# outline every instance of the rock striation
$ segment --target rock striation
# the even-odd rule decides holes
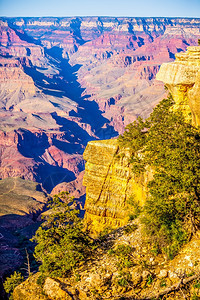
[[[114,140],[94,141],[89,142],[86,148],[83,156],[86,161],[85,172],[82,184],[86,186],[86,195],[85,210],[86,210],[84,218],[89,230],[95,234],[97,234],[106,228],[116,228],[126,224],[131,216],[134,212],[134,205],[140,205],[144,204],[146,196],[146,184],[149,174],[142,178],[136,178],[133,173],[129,161],[129,156],[128,151],[120,151],[117,140],[113,139]]]
[[[200,69],[200,46],[190,46],[185,53],[180,53],[176,54],[176,59],[174,62],[161,64],[162,65],[156,77],[158,81],[159,80],[163,81],[171,93],[175,102],[174,109],[181,109],[187,119],[192,119],[193,124],[196,126],[200,125]]]
[[[80,186],[79,173],[83,168],[82,154],[88,141],[95,139],[107,139],[112,138],[123,132],[125,126],[136,119],[138,115],[146,117],[150,114],[153,108],[165,95],[163,84],[155,79],[156,74],[163,62],[173,62],[176,52],[185,51],[188,45],[195,45],[199,36],[199,29],[200,19],[176,18],[115,18],[109,17],[29,18],[4,18],[0,19],[0,178],[16,176],[41,182],[49,193],[57,184],[72,182],[70,186]],[[31,149],[32,142],[30,137],[33,137],[35,154]],[[5,140],[9,140],[10,144],[4,145]]]

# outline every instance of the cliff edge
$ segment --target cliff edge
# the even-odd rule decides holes
[[[200,125],[200,102],[199,98],[200,90],[200,46],[189,46],[186,52],[176,53],[176,59],[174,62],[162,64],[160,69],[156,77],[157,80],[163,81],[171,93],[175,102],[174,109],[181,109],[187,119],[192,119],[193,124],[196,126]]]
[[[102,141],[95,141],[89,142],[85,150],[83,157],[86,161],[85,173],[83,183],[86,187],[85,219],[88,229],[96,235],[107,227],[115,228],[125,225],[130,218],[135,205],[143,205],[146,198],[146,189],[148,180],[153,176],[149,171],[138,179],[133,173],[129,161],[129,152],[120,149],[117,140],[104,140]],[[157,75],[157,80],[163,81],[171,93],[175,102],[174,109],[182,110],[184,115],[187,120],[191,120],[195,126],[200,125],[200,103],[199,99],[200,89],[200,46],[188,47],[186,52],[177,53],[175,62],[167,63],[163,63]]]
[[[147,178],[136,178],[131,169],[129,161],[129,152],[120,150],[117,139],[112,140],[92,141],[88,143],[83,156],[86,161],[85,172],[83,183],[86,187],[85,220],[89,230],[95,234],[96,234],[108,227],[115,228],[125,225],[128,221],[130,219],[134,204],[142,205],[144,203],[146,196],[146,184]]]

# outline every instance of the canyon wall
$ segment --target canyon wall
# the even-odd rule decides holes
[[[92,233],[97,234],[107,228],[116,228],[126,224],[131,218],[134,215],[136,206],[141,206],[144,204],[146,197],[146,185],[151,176],[151,172],[147,172],[139,177],[137,177],[133,174],[129,160],[130,156],[128,150],[120,150],[117,140],[113,139],[114,140],[94,141],[89,142],[85,150],[83,157],[86,160],[85,173],[82,184],[86,186],[86,195],[85,210],[86,210],[84,218],[88,228]]]
[[[185,51],[188,45],[196,45],[199,37],[200,19],[176,18],[137,18],[75,17],[73,18],[0,18],[0,139],[0,178],[16,176],[41,182],[43,186],[50,193],[55,186],[57,191],[71,182],[71,186],[75,185],[80,186],[80,174],[84,167],[82,155],[88,141],[96,139],[107,139],[112,138],[123,132],[125,126],[136,119],[138,115],[146,117],[150,114],[153,108],[166,94],[163,83],[155,79],[156,74],[163,62],[172,62],[175,57],[175,53]],[[4,143],[5,139],[10,143]]]

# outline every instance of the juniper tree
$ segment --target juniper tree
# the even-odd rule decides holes
[[[37,243],[35,250],[34,256],[41,264],[39,269],[43,274],[53,276],[51,277],[60,276],[67,276],[81,264],[81,262],[84,262],[90,253],[92,248],[92,240],[83,229],[83,223],[79,216],[79,210],[72,208],[73,199],[65,191],[59,194],[54,196],[49,206],[50,212],[45,216],[45,220],[36,232],[36,233],[32,240]]]

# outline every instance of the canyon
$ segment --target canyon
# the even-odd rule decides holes
[[[16,287],[13,294],[15,300],[22,299],[75,299],[79,300],[94,299],[147,299],[155,299],[163,296],[167,299],[192,299],[200,296],[199,281],[199,264],[200,260],[199,241],[199,229],[179,250],[176,256],[168,259],[160,253],[149,247],[149,239],[146,244],[140,220],[138,217],[127,223],[135,204],[144,205],[147,193],[147,183],[152,177],[152,173],[148,168],[142,177],[135,176],[130,164],[130,154],[129,149],[123,149],[117,139],[109,139],[111,140],[92,141],[88,143],[83,155],[86,161],[85,174],[82,182],[86,187],[85,220],[90,231],[96,234],[105,229],[112,230],[99,237],[100,243],[93,257],[80,266],[78,270],[79,279],[74,273],[68,278],[54,278],[46,277],[43,286],[38,284],[39,273],[35,274]],[[173,109],[182,111],[186,120],[198,127],[199,106],[199,80],[200,46],[190,46],[185,53],[177,54],[175,62],[166,63],[162,65],[156,79],[163,80],[171,92],[175,102]],[[128,266],[124,261],[119,259],[123,256],[134,264]],[[131,255],[123,254],[124,249],[131,249]],[[112,255],[120,247],[122,252],[115,256]],[[129,203],[132,197],[136,203]],[[129,204],[133,205],[130,210]],[[124,282],[129,282],[126,286]]]
[[[84,202],[85,188],[82,183],[86,160],[86,171],[84,182],[88,194],[85,207],[86,211],[85,218],[91,230],[97,233],[108,226],[117,227],[125,224],[129,216],[127,201],[131,196],[131,189],[135,190],[138,201],[145,202],[145,184],[130,179],[132,175],[127,156],[117,159],[120,151],[114,138],[123,133],[125,126],[140,116],[147,118],[158,102],[167,95],[163,80],[173,94],[174,85],[160,77],[155,79],[162,63],[173,62],[177,51],[181,61],[188,46],[196,46],[200,33],[200,19],[178,18],[121,18],[99,17],[49,18],[7,18],[1,17],[0,22],[0,189],[4,189],[4,184],[12,189],[13,183],[19,180],[19,184],[27,191],[30,181],[36,182],[30,189],[34,195],[39,185],[41,189],[39,198],[44,196],[44,201],[33,199],[26,193],[21,193],[21,202],[17,204],[16,216],[12,216],[16,206],[10,194],[5,198],[7,205],[1,201],[0,208],[2,224],[10,224],[8,228],[0,227],[7,239],[5,243],[11,254],[8,270],[1,269],[8,273],[22,262],[21,257],[15,264],[12,256],[14,252],[19,253],[17,246],[19,240],[13,234],[17,229],[22,236],[30,237],[30,233],[25,233],[26,229],[37,225],[36,219],[44,208],[49,194],[58,193],[63,190],[69,190],[83,208]],[[198,104],[194,97],[198,97],[199,83],[189,83],[188,99],[194,107],[193,122],[199,125]],[[196,69],[189,63],[188,71],[195,76]],[[18,190],[13,197],[19,199]],[[18,221],[21,227],[15,228]],[[0,249],[4,251],[4,243]],[[181,83],[177,81],[178,89]],[[124,188],[119,191],[119,186]],[[118,200],[119,206],[115,205]]]
[[[163,62],[169,62],[174,60],[176,52],[184,52],[189,45],[196,45],[199,35],[199,19],[175,18],[113,18],[99,17],[49,18],[0,18],[0,145],[0,178],[13,177],[19,177],[41,183],[49,194],[59,184],[70,182],[76,182],[79,175],[84,169],[84,163],[82,155],[88,141],[98,139],[107,139],[115,137],[122,133],[126,125],[134,120],[139,116],[147,117],[155,106],[166,94],[163,83],[155,79],[156,74]]]

